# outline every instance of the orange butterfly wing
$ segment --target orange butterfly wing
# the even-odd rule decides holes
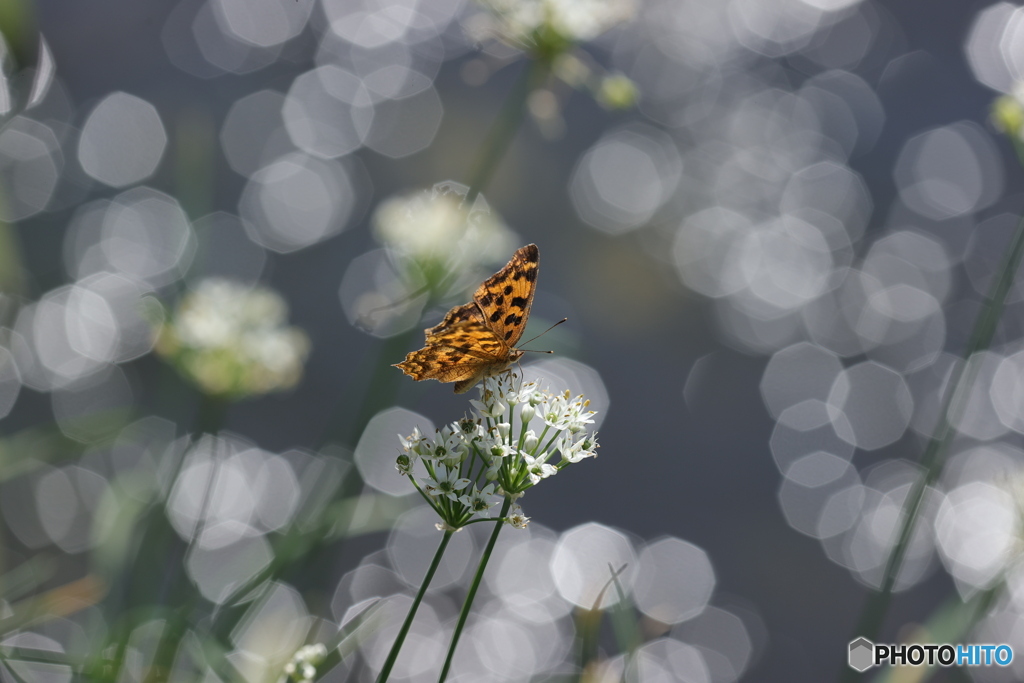
[[[434,379],[443,382],[456,382],[455,393],[465,393],[481,379],[504,371],[523,354],[513,346],[522,336],[534,297],[539,261],[539,249],[531,244],[518,250],[506,266],[482,283],[474,293],[474,301],[451,309],[439,324],[425,331],[425,348],[409,353],[404,361],[395,365],[415,380]]]
[[[528,320],[534,297],[539,266],[539,250],[536,245],[530,244],[517,250],[507,265],[482,283],[475,292],[474,299],[482,312],[485,322],[495,335],[511,348],[520,340]]]

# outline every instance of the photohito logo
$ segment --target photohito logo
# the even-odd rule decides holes
[[[875,644],[865,638],[861,637],[849,643],[848,660],[849,666],[859,672],[863,672],[872,667],[884,664],[894,665],[965,666],[1007,666],[1013,661],[1013,649],[1005,644],[974,644],[970,645],[956,644],[906,644],[896,645]]]

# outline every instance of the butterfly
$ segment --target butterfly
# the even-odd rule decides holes
[[[425,330],[425,347],[407,354],[404,361],[395,365],[415,380],[435,379],[441,382],[455,382],[454,393],[465,393],[483,378],[500,374],[521,358],[524,352],[514,347],[523,334],[533,302],[539,265],[539,249],[534,243],[517,250],[507,264],[478,287],[469,303],[452,308],[438,325]]]

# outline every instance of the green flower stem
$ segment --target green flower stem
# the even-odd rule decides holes
[[[547,452],[551,452],[555,444],[557,439],[562,435],[562,431],[560,430],[554,434],[545,446],[545,447],[535,452],[541,454]]]
[[[318,520],[315,527],[304,531],[295,525],[279,539],[273,542],[273,558],[268,565],[237,587],[214,607],[209,617],[205,619],[199,632],[203,637],[210,635],[209,640],[228,644],[232,631],[249,606],[243,599],[264,583],[282,575],[289,570],[298,575],[316,551],[334,539],[340,518],[333,514],[323,514]],[[343,525],[348,525],[352,519],[348,519]]]
[[[176,122],[176,144],[174,150],[174,171],[177,196],[190,219],[194,220],[209,213],[213,204],[212,198],[216,187],[214,170],[217,166],[214,154],[217,143],[216,127],[209,113],[201,108],[190,108],[180,113]],[[207,235],[200,235],[197,258],[193,260],[193,265],[205,266],[209,261],[209,240]]]
[[[14,296],[22,296],[27,294],[27,276],[23,264],[21,243],[13,225],[0,220],[0,291]],[[0,322],[1,325],[13,325],[13,318],[18,310],[13,307]],[[0,207],[4,198],[0,195]]]
[[[979,622],[1001,598],[1006,588],[1005,580],[1000,580],[989,588],[964,601],[957,594],[953,594],[946,603],[938,608],[919,626],[919,632],[928,634],[927,641],[937,643],[963,643]],[[903,667],[887,667],[874,679],[873,683],[907,683],[907,669]],[[915,681],[930,681],[939,668],[935,665],[923,665],[915,670]],[[971,682],[970,676],[965,674],[951,680]],[[961,667],[953,667],[944,671],[951,676],[954,670],[964,672]]]
[[[491,556],[498,536],[503,525],[503,520],[506,516],[513,501],[506,495],[499,515],[482,556],[472,583],[466,597],[457,623],[452,638],[445,662],[439,677],[439,683],[443,683],[446,679],[453,661],[455,651],[469,615],[475,597],[483,577],[484,572]]]
[[[136,548],[134,561],[128,563],[111,584],[117,591],[112,590],[112,596],[107,605],[112,622],[118,624],[111,632],[115,647],[113,656],[105,661],[96,662],[95,666],[106,669],[111,673],[110,680],[114,680],[119,674],[126,652],[128,638],[137,620],[145,618],[144,611],[133,609],[148,600],[158,605],[165,605],[178,597],[171,595],[180,582],[181,569],[186,557],[187,547],[176,535],[162,510],[160,500],[140,520],[137,538],[133,542]],[[189,447],[179,458],[169,479],[176,480],[190,451],[198,442],[203,434],[216,434],[224,423],[229,405],[226,399],[203,394],[195,418],[195,434]],[[139,581],[143,577],[161,576],[157,596],[145,595],[145,589]],[[173,637],[169,627],[161,637],[161,645]],[[115,620],[114,615],[123,614],[126,607],[132,618]],[[172,556],[170,562],[162,558]]]
[[[587,668],[590,663],[596,661],[598,657],[599,632],[604,613],[600,608],[587,609],[581,608],[576,611],[575,618],[576,629],[578,636],[578,659],[579,674],[576,680],[581,682],[587,680]]]
[[[446,548],[454,532],[446,530],[420,588],[410,608],[407,616],[397,636],[385,663],[377,679],[377,683],[385,683],[389,677],[414,618],[420,604],[442,558]]]
[[[591,662],[597,661],[599,652],[598,647],[599,635],[601,622],[605,611],[601,606],[608,590],[613,587],[619,592],[620,601],[624,601],[625,597],[617,578],[628,566],[624,565],[617,570],[609,565],[610,578],[599,592],[590,608],[576,610],[576,620],[579,648],[579,675],[576,680],[582,681],[587,679],[586,674]],[[629,673],[629,665],[633,653],[631,648],[626,654],[625,671],[628,679]],[[613,627],[617,627],[614,621],[615,612],[613,611]],[[616,636],[620,630],[616,628]]]
[[[891,551],[887,561],[880,590],[868,596],[852,637],[864,636],[872,641],[876,640],[890,604],[893,589],[908,548],[927,488],[936,481],[943,469],[946,453],[955,433],[952,426],[963,415],[977,371],[977,363],[971,361],[973,356],[989,347],[1005,304],[1005,300],[1024,255],[1024,217],[1022,217],[990,292],[979,315],[965,352],[965,360],[954,369],[936,427],[921,459],[923,474],[911,490],[903,507],[902,522],[897,541]],[[859,675],[853,669],[844,666],[841,681],[854,681]],[[1015,148],[1024,165],[1024,143],[1014,140]]]
[[[0,4],[0,35],[9,47],[14,63],[15,71],[36,64],[38,49],[38,34],[33,9],[33,3],[29,0],[6,0]]]
[[[643,642],[643,639],[636,616],[635,606],[628,597],[618,577],[624,572],[628,565],[624,565],[617,570],[609,564],[609,570],[618,599],[610,609],[611,622],[620,649],[625,655],[625,670],[628,672],[636,653]]]
[[[391,363],[397,363],[403,359],[411,344],[420,331],[416,327],[389,338],[377,345],[376,357],[369,365],[363,366],[370,368],[370,376],[358,385],[370,387],[360,401],[353,395],[343,394],[339,401],[338,410],[334,413],[341,418],[335,420],[336,428],[328,433],[322,444],[339,441],[346,445],[354,447],[366,425],[382,409],[392,403],[398,392],[403,375],[399,369],[391,367]],[[353,481],[352,486],[359,486],[361,482]]]
[[[518,81],[507,97],[497,118],[485,140],[481,154],[470,175],[470,186],[465,203],[469,208],[482,190],[487,186],[520,126],[526,110],[526,101],[531,91],[547,76],[548,66],[540,60],[533,59],[528,61]]]
[[[346,656],[346,651],[351,652],[357,645],[358,640],[356,633],[364,624],[373,619],[382,606],[383,602],[377,601],[365,608],[342,627],[333,638],[327,640],[324,644],[327,650],[327,654],[316,666],[317,673],[312,680],[318,681],[331,671]],[[290,676],[289,681],[294,680]],[[349,646],[345,647],[347,642]]]
[[[181,640],[188,631],[189,617],[199,603],[197,593],[183,586],[181,579],[185,567],[205,531],[205,522],[217,483],[220,465],[223,458],[219,457],[220,441],[214,442],[213,465],[209,480],[206,485],[192,541],[186,545],[180,542],[175,558],[170,564],[159,600],[161,605],[171,603],[181,605],[172,612],[162,633],[153,657],[153,661],[145,679],[145,683],[161,683],[168,678],[175,654],[178,650]],[[208,398],[201,407],[198,417],[199,434],[217,434],[225,416],[227,401],[220,398]],[[198,443],[201,437],[197,437],[192,444]],[[178,469],[184,462],[184,455]]]
[[[521,449],[525,441],[526,434],[529,427],[529,423],[524,421],[521,426],[520,433],[516,445],[516,449]]]

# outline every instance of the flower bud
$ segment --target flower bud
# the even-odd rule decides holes
[[[603,78],[596,94],[597,101],[606,108],[612,110],[621,110],[628,109],[634,106],[638,98],[638,90],[633,81],[623,74],[615,73]]]
[[[1018,98],[1010,95],[1006,95],[996,99],[992,107],[991,115],[993,123],[998,129],[1011,136],[1019,136],[1024,125],[1024,107]]]
[[[528,430],[524,439],[523,449],[528,452],[531,453],[537,448],[539,441],[533,430]]]

